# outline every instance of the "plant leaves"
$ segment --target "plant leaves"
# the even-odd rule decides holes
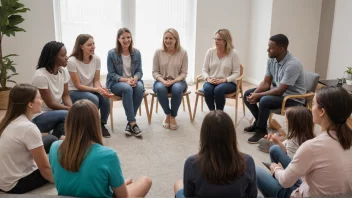
[[[23,22],[24,20],[25,19],[21,17],[23,16],[17,15],[12,15],[8,18],[9,22],[9,26],[14,26]]]
[[[13,73],[16,73],[16,68],[14,66],[10,66],[11,67],[7,69],[11,70]]]
[[[9,54],[5,56],[4,55],[3,59],[13,56],[19,56],[16,54]]]
[[[12,80],[7,80],[7,82],[11,82],[15,84],[16,84],[18,83]]]
[[[19,75],[18,73],[13,73],[15,74],[8,75],[6,78],[7,80],[14,76]]]

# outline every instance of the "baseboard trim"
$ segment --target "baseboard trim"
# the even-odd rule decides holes
[[[244,77],[243,80],[255,85],[258,85],[262,82],[260,81],[259,81],[253,78],[249,77]]]

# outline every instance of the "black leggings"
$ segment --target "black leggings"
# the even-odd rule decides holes
[[[20,179],[14,188],[13,188],[9,191],[5,192],[7,193],[18,194],[22,194],[33,190],[42,186],[48,182],[44,177],[43,179],[43,177],[38,169],[27,176],[23,178]]]

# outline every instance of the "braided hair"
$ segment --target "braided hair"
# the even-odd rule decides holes
[[[43,48],[40,56],[38,62],[37,69],[39,69],[45,67],[46,69],[49,73],[53,73],[53,72],[55,65],[56,58],[59,52],[64,45],[63,43],[55,41],[50,41],[52,42],[48,42]]]

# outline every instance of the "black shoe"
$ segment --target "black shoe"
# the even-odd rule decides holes
[[[256,121],[254,121],[254,122],[251,126],[244,128],[244,131],[248,133],[252,133],[252,135],[255,131],[256,129]]]
[[[108,138],[112,137],[111,136],[108,130],[102,122],[101,125],[102,133],[103,137]]]
[[[125,130],[125,134],[128,135],[133,135],[133,132],[130,124],[129,122],[126,126]]]
[[[248,139],[248,143],[254,144],[258,143],[261,138],[265,138],[263,137],[268,134],[266,128],[265,130],[261,129],[256,128],[258,129],[255,130],[255,134],[251,137]]]
[[[131,127],[132,129],[133,135],[136,136],[141,136],[143,132],[141,131],[137,124],[136,124]]]

